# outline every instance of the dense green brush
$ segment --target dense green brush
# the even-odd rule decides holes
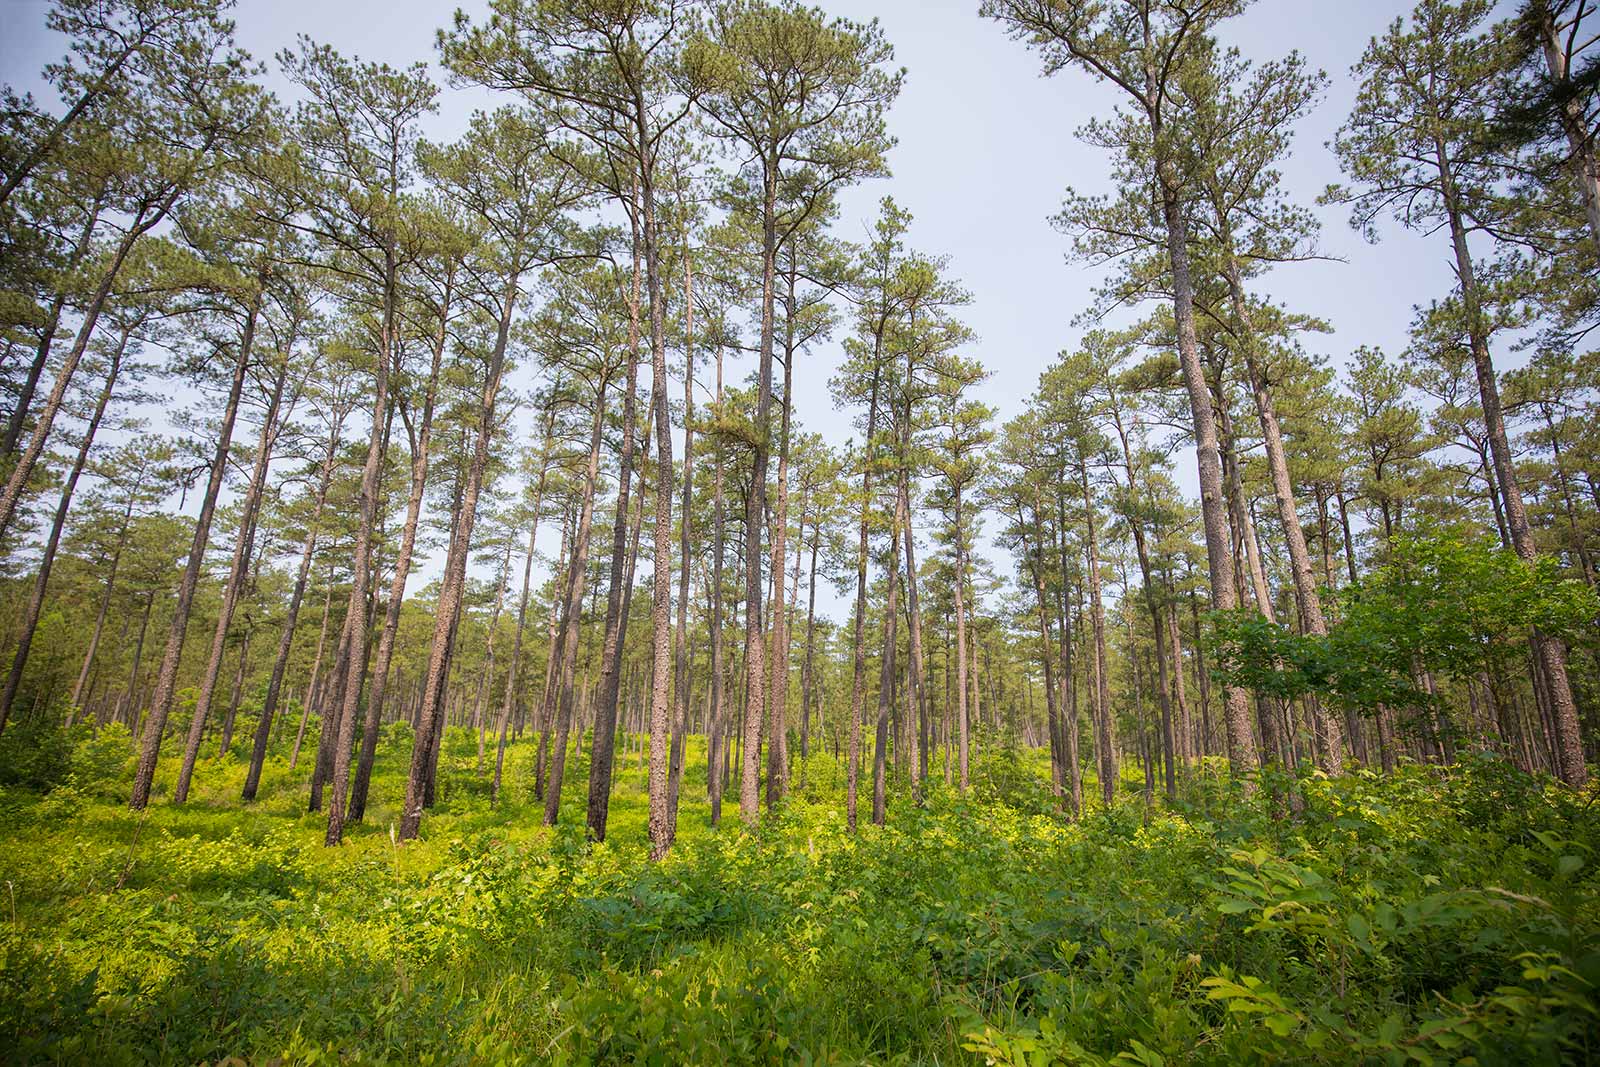
[[[937,779],[923,810],[894,795],[888,825],[845,834],[840,767],[815,758],[782,817],[747,835],[732,811],[719,831],[706,826],[703,748],[691,745],[678,843],[664,864],[646,863],[644,780],[634,753],[620,759],[610,841],[589,847],[575,802],[551,833],[530,796],[533,742],[510,746],[505,803],[491,810],[470,732],[456,731],[445,746],[440,802],[418,843],[397,847],[389,837],[406,753],[398,735],[381,749],[374,808],[341,849],[321,847],[322,818],[304,815],[304,776],[273,756],[259,804],[241,811],[237,755],[200,765],[197,796],[181,808],[167,802],[168,765],[146,815],[123,807],[125,737],[80,738],[53,790],[9,789],[1,835],[0,1046],[11,1063],[189,1063],[227,1059],[293,1063],[788,1062],[1213,1063],[1584,1062],[1599,1054],[1595,822],[1582,799],[1490,762],[1300,782],[1304,814],[1274,819],[1267,800],[1243,800],[1210,770],[1192,773],[1177,809],[1146,811],[1132,781],[1118,807],[1070,823],[1053,813],[1041,759],[1003,750],[976,762],[973,795],[963,799]]]

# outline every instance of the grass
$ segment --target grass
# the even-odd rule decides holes
[[[645,778],[634,754],[620,759],[607,842],[590,846],[582,835],[586,759],[569,766],[560,826],[547,830],[531,790],[532,741],[509,747],[504,803],[491,808],[472,735],[458,730],[446,741],[438,806],[425,817],[421,841],[399,846],[391,838],[409,742],[397,735],[383,743],[368,817],[339,849],[322,848],[323,818],[304,813],[304,775],[273,755],[256,805],[239,804],[244,763],[236,754],[200,764],[189,804],[169,803],[175,759],[164,764],[148,811],[126,809],[125,736],[80,742],[63,785],[1,793],[0,1055],[15,1063],[546,1063],[898,1063],[1585,1062],[1600,1054],[1594,817],[1583,801],[1490,762],[1300,782],[1305,813],[1292,821],[1230,788],[1217,770],[1190,776],[1179,804],[1147,812],[1132,781],[1117,805],[1070,824],[1053,809],[1041,756],[991,743],[964,798],[937,778],[922,809],[895,793],[888,825],[845,832],[840,767],[817,757],[781,813],[752,834],[738,825],[736,797],[718,831],[707,826],[702,746],[691,744],[678,841],[665,863],[647,863]]]

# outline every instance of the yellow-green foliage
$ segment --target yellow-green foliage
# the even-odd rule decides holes
[[[439,802],[415,843],[397,847],[389,834],[407,754],[404,736],[385,739],[369,817],[340,849],[323,849],[320,817],[303,813],[306,775],[275,754],[258,804],[237,802],[243,768],[234,755],[199,766],[195,799],[178,809],[160,792],[144,815],[108,798],[127,771],[98,744],[51,793],[6,792],[0,843],[0,1045],[8,1062],[122,1064],[221,1061],[304,1063],[1206,1063],[1579,1063],[1598,1055],[1595,824],[1582,799],[1544,788],[1496,763],[1300,782],[1305,812],[1291,821],[1231,792],[1214,767],[1190,773],[1180,806],[1147,812],[1133,782],[1117,807],[1069,824],[1052,810],[1042,762],[1013,752],[977,760],[974,793],[963,799],[937,779],[924,810],[895,793],[888,826],[845,833],[840,768],[817,757],[781,816],[746,834],[732,805],[720,831],[707,827],[702,746],[691,745],[678,844],[664,864],[646,863],[644,778],[634,754],[621,755],[608,842],[585,844],[580,803],[587,761],[571,766],[561,828],[543,830],[531,792],[531,740],[509,749],[505,802],[491,809],[473,738],[461,730],[446,742]]]

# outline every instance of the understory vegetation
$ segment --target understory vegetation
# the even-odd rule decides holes
[[[555,829],[540,827],[528,739],[510,744],[501,802],[492,807],[471,730],[451,730],[442,754],[438,803],[420,842],[395,843],[393,802],[376,803],[340,850],[322,848],[322,819],[304,813],[303,784],[274,752],[258,804],[240,811],[235,797],[246,766],[236,753],[211,762],[190,804],[126,808],[129,745],[115,726],[61,740],[56,765],[23,764],[22,730],[5,733],[5,778],[34,774],[34,787],[6,786],[0,860],[7,912],[0,933],[0,1046],[21,1063],[536,1063],[903,1062],[976,1063],[1545,1063],[1590,1061],[1600,1047],[1596,826],[1588,800],[1490,759],[1295,782],[1298,814],[1274,812],[1275,782],[1243,800],[1216,760],[1190,772],[1177,803],[1146,808],[1142,783],[1125,781],[1114,805],[1066,822],[1050,792],[1044,755],[997,738],[975,762],[966,798],[932,774],[921,809],[895,792],[888,823],[847,834],[839,797],[844,774],[828,754],[797,765],[786,809],[755,832],[707,826],[702,760],[689,759],[679,840],[664,862],[647,861],[645,781],[636,756],[620,757],[609,840],[588,845],[576,796]],[[384,736],[374,797],[398,796],[410,738],[401,725]],[[176,763],[157,776],[157,794],[170,787]]]

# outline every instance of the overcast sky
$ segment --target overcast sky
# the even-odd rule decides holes
[[[862,238],[882,195],[890,194],[916,216],[909,242],[919,250],[943,255],[975,299],[964,315],[979,337],[973,351],[992,373],[981,394],[1005,418],[1018,412],[1046,364],[1079,336],[1071,321],[1089,304],[1095,274],[1064,259],[1068,241],[1047,224],[1068,184],[1085,193],[1105,190],[1108,164],[1101,152],[1077,143],[1073,130],[1114,103],[1112,94],[1075,70],[1042,79],[1037,57],[977,14],[977,0],[832,0],[826,11],[860,21],[877,16],[908,78],[888,122],[899,143],[889,156],[894,176],[855,187],[843,197],[842,237]],[[1358,345],[1376,345],[1395,355],[1404,348],[1413,305],[1446,294],[1452,283],[1446,241],[1397,232],[1392,226],[1381,244],[1370,245],[1347,227],[1344,210],[1320,208],[1324,250],[1343,261],[1285,266],[1260,283],[1269,297],[1330,322],[1336,332],[1309,342],[1338,365]],[[1284,169],[1285,185],[1297,202],[1309,206],[1339,171],[1326,145],[1347,114],[1356,88],[1348,73],[1370,38],[1410,6],[1388,0],[1261,0],[1224,28],[1223,37],[1253,59],[1266,60],[1297,49],[1332,79],[1326,97],[1300,128],[1294,156]],[[302,32],[351,56],[398,65],[435,58],[434,31],[448,21],[454,5],[411,0],[241,0],[236,15],[242,45],[269,64],[273,87],[288,95],[271,57]],[[18,87],[38,89],[37,70],[63,49],[44,29],[45,0],[0,0],[0,77]],[[851,434],[849,417],[833,411],[826,384],[840,356],[837,343],[819,348],[797,371],[796,412],[804,427],[842,444]],[[493,100],[480,93],[446,90],[427,135],[440,140],[461,131],[471,110]],[[1195,482],[1192,457],[1179,458],[1180,482],[1192,492]],[[845,598],[818,593],[836,619],[849,609]],[[465,5],[475,16],[487,5]]]

